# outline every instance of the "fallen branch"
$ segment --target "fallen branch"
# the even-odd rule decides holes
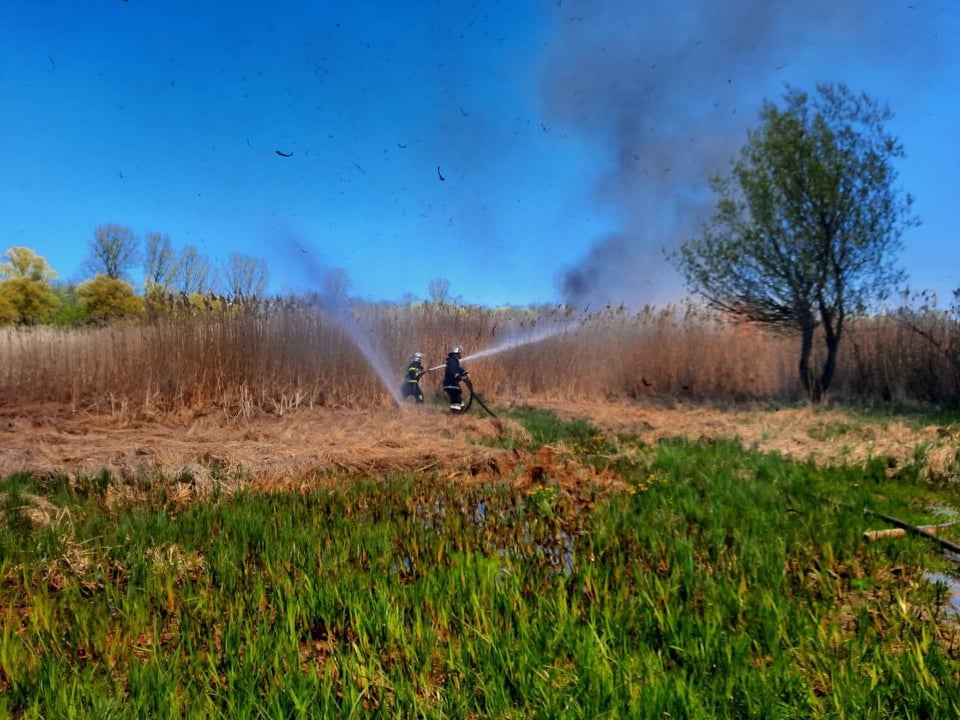
[[[869,509],[865,509],[863,514],[867,515],[877,517],[909,533],[924,537],[935,542],[945,549],[960,555],[960,545],[939,537],[932,531],[921,526],[914,526],[896,518],[891,517]]]
[[[902,537],[907,535],[908,531],[900,526],[896,528],[892,528],[880,530],[868,530],[863,532],[863,539],[870,541],[874,541],[882,538],[895,537]],[[936,534],[941,530],[952,526],[956,523],[944,523],[946,524],[917,526],[919,530],[923,530]]]

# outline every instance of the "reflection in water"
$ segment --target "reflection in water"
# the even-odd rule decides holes
[[[566,577],[572,575],[576,567],[575,536],[563,529],[551,534],[537,533],[530,521],[523,518],[524,508],[520,503],[503,513],[502,519],[518,519],[517,532],[492,533],[493,546],[488,549],[497,556],[504,558],[536,557],[547,571],[562,574]],[[438,498],[430,502],[423,502],[414,506],[415,522],[424,529],[443,532],[446,526],[447,508]],[[482,498],[474,505],[461,508],[463,515],[474,528],[484,527],[491,521],[486,502]],[[403,555],[392,563],[392,571],[408,576],[417,572],[413,559],[407,555]]]
[[[942,589],[943,595],[942,600],[938,594],[939,605],[943,606],[946,611],[955,615],[960,615],[960,579],[950,575],[933,572],[927,572],[923,575],[930,583]]]

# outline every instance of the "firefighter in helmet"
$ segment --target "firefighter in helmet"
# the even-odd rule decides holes
[[[424,370],[423,365],[424,355],[420,352],[415,352],[411,358],[406,370],[405,381],[402,388],[402,396],[404,400],[412,396],[418,404],[424,402],[424,395],[419,381],[426,371]]]
[[[443,381],[443,390],[449,395],[451,412],[457,413],[463,410],[461,382],[468,377],[468,372],[462,368],[460,361],[462,354],[462,347],[456,344],[450,351],[447,356]]]

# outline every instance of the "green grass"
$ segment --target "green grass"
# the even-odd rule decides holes
[[[647,455],[634,438],[609,438],[588,422],[582,419],[564,420],[552,411],[529,408],[514,408],[504,412],[504,416],[521,423],[531,439],[526,443],[526,449],[534,451],[540,446],[562,444],[583,462],[601,471],[611,469],[625,475],[637,473],[641,466],[641,458]],[[510,449],[518,446],[517,439],[506,435],[495,443]]]
[[[836,403],[828,407],[845,410],[856,418],[855,427],[865,427],[871,425],[885,426],[893,422],[901,422],[911,429],[918,429],[931,426],[938,426],[955,430],[960,427],[960,411],[947,405],[933,406],[918,404],[907,406],[894,403],[878,404]]]
[[[583,419],[563,420],[554,412],[532,408],[514,408],[503,414],[508,417],[522,424],[531,437],[531,447],[562,442],[587,444],[600,435],[599,430]]]
[[[104,504],[103,477],[78,484],[19,475],[0,481],[5,519],[0,535],[0,609],[5,614],[0,642],[0,717],[288,718],[307,717],[954,718],[960,711],[956,637],[943,593],[923,579],[923,570],[939,557],[929,542],[911,537],[865,545],[863,507],[922,522],[929,499],[960,508],[954,488],[889,478],[881,468],[818,468],[744,450],[731,442],[675,442],[636,450],[627,491],[582,499],[551,484],[524,495],[507,483],[456,489],[434,478],[407,476],[361,480],[306,494],[237,493],[176,511],[166,503],[160,479],[142,503],[112,511]],[[593,428],[531,416],[539,442],[596,443]]]

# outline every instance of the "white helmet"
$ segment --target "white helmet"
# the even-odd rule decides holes
[[[415,352],[412,357],[412,361],[421,362],[424,358],[424,357],[423,353],[419,352]]]
[[[449,355],[450,354],[462,355],[462,348],[460,345],[456,345],[451,348]]]

